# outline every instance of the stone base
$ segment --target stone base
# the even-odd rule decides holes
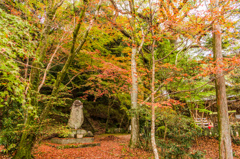
[[[90,143],[94,142],[94,137],[86,137],[82,138],[52,138],[51,141],[52,143],[61,144],[70,144],[85,143]]]
[[[72,129],[71,131],[71,135],[70,133],[68,137],[71,138],[79,138],[76,136],[81,135],[84,137],[93,137],[93,133],[91,131],[87,131],[83,129],[78,129],[76,130]]]

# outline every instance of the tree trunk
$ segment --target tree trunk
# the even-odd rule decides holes
[[[45,19],[44,26],[45,26],[41,35],[41,39],[40,40],[39,45],[36,51],[36,55],[35,60],[32,65],[33,67],[31,68],[30,79],[29,78],[30,84],[29,91],[31,99],[30,103],[31,105],[32,106],[28,107],[25,115],[25,126],[17,151],[16,156],[15,154],[14,159],[28,159],[32,158],[31,153],[31,151],[36,139],[37,127],[36,128],[37,122],[33,120],[35,114],[33,110],[37,110],[38,108],[38,103],[37,99],[38,93],[39,78],[40,74],[40,69],[43,67],[42,64],[46,54],[48,38],[49,38],[49,34],[51,29],[51,25],[52,21],[57,9],[62,5],[63,0],[53,6],[49,6],[48,8],[46,20]]]
[[[137,147],[139,140],[139,115],[137,102],[138,94],[138,88],[137,77],[136,60],[137,47],[135,46],[133,46],[132,51],[131,64],[131,70],[132,82],[131,99],[131,108],[133,111],[133,113],[131,117],[131,134],[130,147],[133,148]],[[133,39],[133,45],[135,44],[135,41]]]
[[[105,133],[108,133],[108,128],[109,130],[108,125],[110,116],[109,109],[110,106],[108,106],[108,110],[106,124],[105,129]]]
[[[124,113],[121,120],[119,127],[119,130],[121,128],[124,118],[126,114]]]
[[[221,29],[220,25],[214,23],[213,28],[213,48],[214,58],[216,62],[216,69],[217,67],[216,75],[215,86],[216,90],[216,94],[218,111],[218,117],[219,137],[219,158],[222,159],[231,159],[233,158],[231,142],[230,129],[228,114],[228,109],[226,93],[225,80],[224,76],[223,71],[221,68],[222,61],[223,55],[222,57],[221,34]]]
[[[155,98],[154,99],[155,89],[155,66],[154,49],[155,41],[153,42],[152,55],[152,75],[151,92],[151,112],[152,110],[151,116],[152,114],[151,121],[151,142],[153,150],[154,156],[155,159],[159,159],[159,157],[156,144],[155,137],[155,108],[154,104]]]
[[[30,118],[28,117],[27,123],[25,124],[26,126],[24,130],[25,130],[22,135],[21,138],[17,151],[16,155],[12,158],[15,159],[30,159],[32,158],[31,151],[32,153],[32,148],[35,142],[36,138],[36,133],[35,131],[37,130],[36,127],[30,125],[34,125],[29,123],[30,122]]]
[[[132,18],[131,18],[132,36],[132,46],[131,65],[131,73],[132,81],[131,100],[131,108],[133,113],[131,116],[131,133],[130,146],[131,148],[135,148],[138,146],[139,142],[139,110],[137,101],[138,99],[138,92],[137,69],[136,60],[137,48],[136,35],[135,24],[136,26],[136,21],[134,5],[134,0],[131,0],[130,2],[131,14]]]
[[[111,104],[111,102],[109,101],[108,105],[107,120],[106,120],[105,133],[108,133],[108,130],[109,128],[108,128],[108,125],[109,125],[109,119],[110,119],[110,111],[113,104],[113,103]],[[110,100],[110,99],[109,99]]]
[[[92,129],[93,135],[95,133],[95,129],[91,122],[90,123],[90,119],[88,117],[84,116],[84,120],[87,121]]]
[[[165,142],[166,141],[167,129],[167,122],[163,122],[165,123],[165,125],[164,138]]]
[[[151,90],[151,141],[154,157],[155,159],[159,159],[159,156],[156,144],[155,137],[155,118],[156,120],[155,113],[155,81],[155,45],[156,41],[153,39],[151,51],[152,57],[152,73]],[[154,13],[152,6],[152,0],[149,0],[150,12],[150,20],[151,18],[150,25],[152,37],[154,37],[155,32],[154,34],[153,23],[153,11]]]

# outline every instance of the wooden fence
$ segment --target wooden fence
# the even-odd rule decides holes
[[[206,136],[210,136],[217,137],[218,135],[218,127],[212,127],[211,129],[207,128],[203,128],[202,133],[202,135]],[[232,137],[236,137],[239,138],[240,130],[240,125],[236,126],[231,126],[230,131],[230,133]]]

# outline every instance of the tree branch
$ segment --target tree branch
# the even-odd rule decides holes
[[[185,92],[189,92],[194,91],[203,87],[210,83],[214,80],[215,80],[215,78],[206,83],[196,88],[187,90],[179,91],[174,92],[160,95],[155,98],[157,98],[172,94],[182,93]]]
[[[181,44],[176,47],[169,53],[164,57],[160,59],[156,60],[156,62],[162,61],[163,60],[169,56],[171,54],[177,49],[184,43],[184,40]],[[187,45],[186,43],[185,47]]]
[[[118,8],[114,0],[110,0],[110,1],[112,4],[115,10],[116,11],[122,14],[130,14],[130,12],[123,12],[122,10],[118,9]]]
[[[61,39],[53,54],[50,59],[48,64],[44,72],[43,78],[41,83],[38,88],[38,92],[39,92],[43,85],[45,81],[47,75],[47,71],[50,69],[52,61],[55,55],[60,47],[61,44],[65,34],[64,34]]]

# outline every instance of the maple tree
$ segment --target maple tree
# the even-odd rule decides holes
[[[137,147],[139,140],[139,113],[138,108],[139,110],[137,99],[138,101],[138,81],[137,68],[136,57],[142,46],[141,44],[138,48],[138,43],[136,31],[136,10],[135,1],[133,0],[129,2],[129,8],[125,5],[127,12],[131,17],[129,20],[128,27],[130,31],[130,34],[125,31],[122,27],[118,25],[115,21],[119,13],[123,12],[122,11],[118,9],[117,4],[113,1],[111,1],[113,7],[116,12],[116,18],[114,18],[114,21],[110,19],[110,21],[115,28],[116,26],[118,30],[125,36],[131,40],[131,50],[132,48],[131,57],[131,106],[132,111],[131,120],[131,136],[130,147],[134,147],[133,148]],[[143,40],[141,41],[144,41],[144,37]]]
[[[214,58],[216,62],[216,75],[215,73],[216,78],[215,82],[216,92],[217,101],[218,113],[219,134],[219,158],[229,158],[229,159],[233,158],[231,141],[230,130],[228,114],[228,109],[226,92],[225,79],[223,73],[223,72],[220,67],[222,59],[222,45],[221,32],[221,28],[217,21],[213,25],[213,48]],[[216,11],[216,12],[220,11],[219,2],[217,1],[212,5],[216,6],[212,9]]]
[[[108,56],[107,59],[98,58],[93,56],[91,57],[94,61],[94,62],[102,64],[102,66],[97,67],[96,65],[92,66],[89,66],[89,69],[96,70],[97,74],[93,74],[88,78],[88,82],[84,85],[82,86],[89,88],[84,92],[84,96],[82,98],[86,100],[88,96],[92,95],[93,97],[94,95],[94,103],[99,97],[100,99],[103,95],[104,96],[108,98],[108,107],[106,125],[105,131],[108,132],[108,123],[109,121],[111,108],[116,100],[118,100],[119,96],[119,94],[128,94],[129,92],[129,85],[130,81],[129,76],[129,71],[125,69],[123,69],[115,64],[114,65],[115,62],[111,60],[112,58]],[[115,59],[116,61],[116,57],[112,57]]]

